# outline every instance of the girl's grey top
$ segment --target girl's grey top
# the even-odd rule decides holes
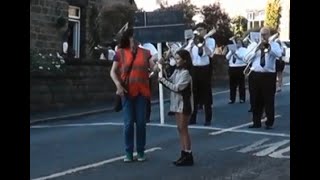
[[[176,112],[188,114],[191,114],[194,108],[193,105],[193,101],[192,82],[192,78],[188,70],[184,69],[180,69],[178,67],[168,79],[162,78],[159,79],[160,84],[161,83],[167,88],[171,91],[170,98],[170,111],[172,112]]]

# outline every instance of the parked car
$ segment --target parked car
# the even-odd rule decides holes
[[[282,57],[285,62],[286,63],[290,64],[290,40],[285,40],[287,41],[281,41],[281,44],[284,49],[284,56]]]

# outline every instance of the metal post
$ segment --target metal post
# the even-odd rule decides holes
[[[161,124],[164,124],[164,104],[163,91],[163,87],[161,83],[159,83],[159,95],[160,111],[160,120]],[[162,57],[162,45],[161,43],[157,43],[158,57],[158,59],[161,59]],[[158,75],[160,77],[162,77],[162,65],[160,68],[161,70]]]

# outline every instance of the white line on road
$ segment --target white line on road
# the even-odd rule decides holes
[[[123,124],[123,123],[107,122],[103,123],[76,123],[68,124],[52,125],[36,125],[29,127],[32,128],[46,128],[63,127],[74,127],[91,126],[100,126],[111,125],[122,126]]]
[[[285,137],[289,137],[290,139],[290,135],[289,134],[279,133],[262,132],[260,131],[254,131],[246,130],[236,129],[229,132],[239,132],[251,134],[267,135],[270,136]]]
[[[47,176],[31,179],[34,180],[45,180],[55,178],[69,174],[88,169],[100,166],[116,161],[123,159],[126,156],[119,156],[121,157],[117,157],[110,159],[106,160],[91,164],[86,165],[71,169],[61,172],[52,174]],[[155,147],[153,148],[152,148],[145,150],[145,153],[153,152],[154,151],[163,149],[160,147]],[[133,154],[136,155],[136,154],[137,153]]]
[[[93,110],[85,112],[75,113],[66,115],[62,115],[53,117],[44,118],[40,119],[36,119],[32,120],[32,123],[46,121],[57,119],[64,118],[70,118],[75,116],[79,116],[91,114],[99,113],[107,111],[111,109],[112,108],[103,108],[101,109]],[[228,90],[223,90],[225,91],[221,91],[214,93],[211,94],[216,95],[226,93],[230,91]]]
[[[239,145],[235,145],[228,147],[220,149],[220,151],[224,151],[237,148],[243,146],[243,144],[237,144]]]
[[[248,123],[236,126],[229,128],[224,129],[216,132],[209,133],[209,135],[216,135],[220,134],[234,130],[247,126],[253,123],[251,122],[249,123]],[[264,119],[260,120],[263,122],[267,120],[265,117]],[[280,117],[280,115],[276,115],[275,118]]]
[[[188,128],[191,129],[202,129],[211,130],[224,131],[223,133],[226,132],[235,132],[244,133],[253,134],[266,135],[270,136],[285,137],[290,137],[290,135],[289,134],[279,133],[272,133],[268,132],[254,131],[238,129],[234,129],[230,130],[230,128],[226,129],[227,128],[220,128],[216,127],[202,126],[189,125]],[[150,123],[147,125],[151,126],[164,127],[176,128],[178,127],[176,125],[168,124],[166,124]],[[274,116],[277,118],[281,116],[279,115]],[[249,125],[253,123],[248,123],[245,125]],[[225,131],[226,130],[228,131]]]
[[[206,126],[201,126],[189,125],[189,129],[196,129],[215,130],[219,132],[215,132],[220,134],[222,134],[220,133],[229,132],[234,132],[251,134],[255,134],[272,136],[281,137],[290,137],[290,135],[289,134],[279,133],[263,132],[259,131],[254,131],[238,129],[234,129],[234,127],[231,128],[233,129],[227,128],[222,128]],[[106,126],[110,125],[115,126],[123,126],[123,123],[111,122],[108,122],[104,123],[96,123],[78,124],[74,124],[54,125],[43,125],[31,126],[30,128],[40,129],[42,128],[46,128],[65,127],[73,127],[92,126]],[[148,122],[147,126],[165,127],[172,128],[177,128],[177,125],[169,124],[149,123]],[[253,123],[247,123],[239,126],[247,126]],[[276,115],[275,118],[280,117],[280,115]],[[236,126],[236,127],[240,127],[238,126]]]
[[[285,86],[290,86],[290,82],[285,84],[283,85]]]
[[[223,90],[225,91],[222,91],[218,92],[212,94],[215,95],[226,93],[230,91],[228,90]]]

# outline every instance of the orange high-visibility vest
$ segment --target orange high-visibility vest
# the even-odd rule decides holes
[[[120,77],[123,82],[124,82],[126,76],[129,75],[128,78],[128,83],[127,88],[129,97],[130,96],[136,96],[140,93],[143,96],[150,98],[151,94],[149,84],[149,64],[150,52],[146,50],[139,47],[137,49],[137,53],[135,59],[133,60],[133,56],[131,51],[130,48],[120,49],[118,49],[119,61]],[[131,71],[128,75],[128,69],[132,62],[132,65]]]

